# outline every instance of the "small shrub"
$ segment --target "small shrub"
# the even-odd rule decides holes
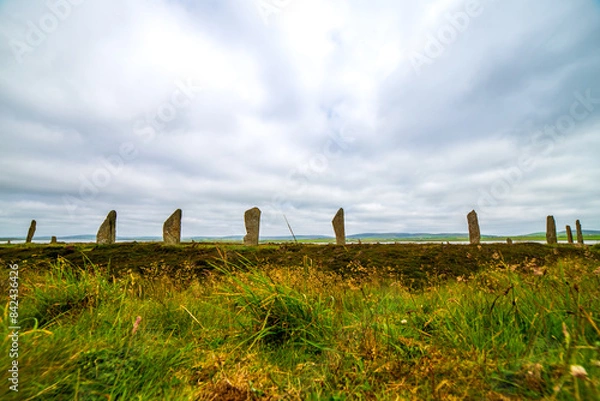
[[[248,339],[253,346],[258,341],[272,345],[281,345],[287,343],[301,343],[314,350],[322,350],[325,346],[331,333],[331,305],[318,296],[309,296],[281,282],[276,281],[267,275],[264,270],[252,269],[248,272],[226,272],[226,282],[223,288],[223,293],[231,300],[238,310],[238,320],[244,328],[250,331],[251,335]]]
[[[29,284],[26,288],[30,291],[28,302],[24,303],[22,315],[24,324],[35,322],[41,327],[49,324],[56,319],[62,316],[75,316],[87,308],[96,306],[99,300],[97,288],[95,288],[91,274],[70,264],[63,259],[59,259],[51,265],[50,269],[46,274],[43,283]]]

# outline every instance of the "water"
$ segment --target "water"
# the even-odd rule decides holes
[[[397,241],[387,241],[375,242],[381,244],[446,244],[448,243],[454,245],[469,245],[469,241],[420,241],[401,240]],[[546,241],[530,240],[513,240],[513,244],[526,243],[531,243],[546,244]],[[482,241],[481,243],[482,245],[489,244],[506,244],[506,240],[503,241],[500,240],[496,241]],[[587,240],[584,245],[595,245],[600,243],[600,241],[596,240]],[[566,241],[558,241],[559,244],[567,245],[569,243]],[[349,244],[358,244],[358,241],[346,242]],[[366,242],[364,241],[361,243],[365,244],[374,243],[372,242]]]
[[[453,241],[427,240],[421,241],[400,240],[396,241],[380,241],[378,242],[362,241],[362,244],[383,244],[387,245],[394,244],[445,244],[447,243],[455,245],[468,245],[469,241]],[[546,241],[529,240],[523,241],[517,240],[513,240],[513,244],[526,243],[531,243],[546,244]],[[69,243],[94,243],[94,241],[86,240],[69,239],[64,242]],[[322,245],[332,244],[336,243],[332,240],[331,242],[302,242],[303,244]],[[482,241],[482,244],[506,244],[506,241],[497,240],[499,241]],[[600,243],[600,240],[586,240],[584,245],[595,245]],[[35,240],[31,241],[35,244],[50,244],[49,240]],[[24,244],[25,240],[15,240],[10,242],[13,244]],[[359,243],[356,239],[351,241],[347,241],[347,244],[355,245]],[[271,241],[274,243],[292,243],[292,241]],[[133,242],[133,240],[117,240],[117,243],[129,242]],[[142,243],[161,242],[159,241],[136,241]],[[566,245],[568,241],[560,241],[557,243]],[[0,241],[0,244],[7,244],[7,241]],[[64,241],[59,238],[57,241],[62,242]],[[192,242],[183,241],[183,244]]]

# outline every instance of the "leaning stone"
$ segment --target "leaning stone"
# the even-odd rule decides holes
[[[52,236],[51,239],[50,245],[51,244],[57,244],[57,238],[56,236]]]
[[[343,208],[340,208],[334,217],[332,223],[334,230],[336,238],[336,245],[346,245],[345,231],[344,212]]]
[[[100,227],[97,234],[97,244],[114,244],[116,241],[116,221],[117,215],[116,211],[111,210],[104,221]]]
[[[573,236],[572,231],[570,225],[567,225],[566,228],[566,232],[568,244],[573,244]]]
[[[254,208],[247,210],[244,215],[244,218],[246,230],[246,234],[244,237],[244,244],[250,246],[257,246],[259,242],[260,219],[261,213],[260,209],[254,206]]]
[[[511,238],[507,238],[507,240],[506,240],[508,245],[512,245],[513,244],[513,240]]]
[[[164,243],[170,245],[179,244],[181,240],[181,228],[182,210],[178,209],[163,223],[163,239]]]
[[[557,240],[556,225],[555,220],[553,216],[547,216],[547,224],[546,235],[547,243],[550,244],[557,244]]]
[[[577,242],[579,245],[583,245],[584,243],[582,229],[581,224],[579,220],[576,220],[576,228]]]
[[[36,229],[36,220],[32,220],[28,232],[26,240],[26,243],[31,243],[35,233]]]
[[[473,209],[467,216],[468,223],[469,235],[470,244],[476,245],[480,243],[480,229],[478,221],[477,213]]]

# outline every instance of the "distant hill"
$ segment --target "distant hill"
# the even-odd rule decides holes
[[[583,229],[582,231],[583,235],[600,235],[600,230],[587,230]],[[564,231],[560,231],[559,234],[565,234],[566,236],[566,230],[562,230]],[[573,232],[575,235],[575,230],[573,227]]]
[[[190,241],[192,240],[197,242],[218,241],[243,241],[243,234],[238,236],[226,236],[222,237],[210,236],[197,236],[186,238],[182,238],[182,241]],[[335,238],[333,237],[323,236],[317,235],[296,235],[296,239],[300,241],[313,240],[331,240]],[[295,239],[290,235],[288,236],[261,236],[261,241],[292,241]]]
[[[538,233],[533,233],[521,235],[516,235],[512,238],[528,239],[526,238],[537,239],[541,238],[545,239],[546,233],[544,232],[536,232]],[[588,230],[582,229],[582,233],[584,237],[590,237],[596,239],[596,238],[600,239],[600,230]],[[560,238],[566,238],[566,229],[561,231],[557,231],[557,236]],[[572,232],[574,237],[576,234],[574,227]]]
[[[370,233],[348,234],[347,239],[351,241],[356,241],[360,240],[372,242],[381,241],[468,241],[468,233]],[[243,242],[243,235],[232,235],[230,236],[199,236],[183,237],[182,242]],[[481,235],[482,240],[503,240],[507,237],[519,240],[545,240],[545,232],[538,232],[529,234],[508,236],[490,235]],[[162,237],[156,236],[117,236],[117,241],[122,242],[158,242],[162,241]],[[96,236],[89,234],[77,235],[59,236],[58,240],[64,242],[96,242]],[[296,239],[301,242],[316,241],[316,242],[333,241],[334,236],[318,235],[296,235]],[[261,236],[261,241],[274,242],[292,241],[295,239],[290,235],[282,236]],[[584,237],[590,237],[595,240],[600,240],[600,230],[583,230]],[[17,242],[24,241],[26,237],[0,237],[0,242],[13,241]],[[34,236],[34,242],[49,242],[52,237],[46,236]],[[559,231],[558,236],[564,239],[566,235],[566,231]]]
[[[363,239],[367,240],[372,239],[405,240],[422,240],[453,239],[468,239],[468,234],[464,233],[441,233],[437,234],[427,233],[361,233],[347,236],[348,239]]]

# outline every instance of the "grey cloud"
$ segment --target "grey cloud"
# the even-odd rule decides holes
[[[118,235],[160,235],[163,221],[176,207],[184,210],[183,235],[243,235],[243,211],[255,205],[264,210],[264,235],[284,235],[289,232],[281,214],[286,214],[297,234],[331,234],[331,219],[338,207],[345,207],[349,233],[399,231],[465,232],[465,215],[485,193],[506,191],[480,214],[483,232],[505,234],[542,231],[546,214],[555,213],[560,224],[580,217],[587,228],[600,228],[597,182],[600,177],[597,133],[600,105],[559,139],[544,136],[543,128],[569,113],[577,91],[600,97],[598,45],[599,8],[585,1],[485,2],[485,11],[418,75],[407,57],[411,49],[422,50],[429,36],[447,22],[445,14],[460,11],[465,6],[459,1],[438,12],[428,3],[378,1],[370,3],[333,1],[315,11],[308,2],[294,2],[265,25],[255,3],[169,1],[147,2],[84,2],[19,64],[14,60],[8,37],[22,37],[28,20],[36,21],[47,9],[43,2],[5,2],[0,7],[0,70],[0,139],[0,168],[11,173],[0,175],[0,236],[21,234],[32,217],[38,219],[38,230],[49,235],[93,233],[109,210],[118,209]],[[185,107],[175,107],[176,117],[160,123],[149,137],[147,118],[169,110],[179,80],[202,88]],[[524,154],[535,162],[533,168],[515,173]],[[120,149],[127,144],[136,154],[126,159]],[[74,209],[64,204],[65,195],[77,203]]]

